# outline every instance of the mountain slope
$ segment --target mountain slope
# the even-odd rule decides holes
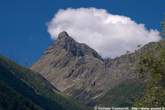
[[[123,55],[114,59],[103,59],[97,52],[86,45],[77,42],[69,36],[66,32],[60,33],[56,42],[46,50],[40,60],[30,68],[35,71],[40,73],[47,79],[56,87],[61,91],[66,94],[75,98],[88,105],[93,106],[97,104],[105,104],[98,100],[104,100],[104,97],[109,97],[107,104],[116,106],[121,105],[131,105],[135,99],[142,96],[144,92],[144,87],[146,80],[139,78],[137,67],[138,62],[141,55],[146,52],[153,52],[158,51],[157,48],[158,43],[151,43],[138,50],[133,53]],[[112,103],[114,90],[116,94],[114,95],[118,96],[121,95],[121,97],[116,97],[116,100],[120,100],[123,94],[124,100],[122,99],[120,102]],[[133,98],[131,93],[135,91],[133,88],[138,89],[139,92],[136,93]],[[120,88],[122,84],[124,84],[125,88]],[[165,43],[163,41],[159,43],[162,45]],[[129,86],[135,84],[134,88]],[[143,85],[139,88],[139,84]],[[123,92],[127,90],[127,93]]]
[[[142,78],[147,75],[150,76],[146,79],[148,80],[145,87],[145,91],[143,97],[139,98],[136,102],[135,105],[138,106],[156,107],[164,107],[165,105],[165,71],[165,43],[159,42],[158,44],[157,42],[157,47],[156,54],[155,54],[148,52],[149,53],[144,53],[141,57],[139,63],[139,71]]]
[[[101,93],[101,89],[102,88],[98,87],[102,85],[102,83],[98,84],[95,85],[95,80],[99,80],[105,72],[103,71],[104,67],[104,63],[102,59],[95,50],[91,49],[87,45],[78,43],[73,39],[65,32],[61,32],[59,36],[56,42],[56,43],[49,47],[40,60],[34,65],[33,64],[32,70],[39,72],[47,79],[56,87],[61,91],[67,94],[68,95],[73,96],[80,100],[80,101],[85,102],[83,101],[91,102],[91,97],[96,96],[96,95]],[[95,89],[96,92],[90,91],[94,89]]]
[[[6,101],[5,105],[1,99],[0,103],[0,107],[6,110],[13,110],[15,106],[16,107],[20,107],[21,108],[16,108],[17,110],[21,110],[25,107],[28,110],[34,110],[32,109],[39,110],[82,110],[87,109],[68,97],[63,96],[59,91],[55,88],[45,79],[40,75],[28,69],[22,67],[16,64],[8,59],[1,56],[0,57],[0,97],[4,97]],[[9,107],[7,106],[11,106],[11,108],[6,108],[4,107]]]
[[[44,110],[36,104],[34,103],[29,99],[20,94],[16,91],[7,85],[5,82],[1,81],[0,82],[0,110],[23,110],[21,109],[26,110]]]

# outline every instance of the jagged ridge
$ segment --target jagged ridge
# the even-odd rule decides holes
[[[33,65],[31,69],[35,71],[39,72],[61,91],[87,104],[88,105],[93,106],[97,104],[98,100],[105,96],[107,93],[123,83],[123,84],[128,82],[130,83],[125,85],[130,85],[131,83],[144,84],[144,81],[140,79],[137,74],[137,69],[136,65],[138,61],[140,55],[146,52],[159,51],[155,47],[155,43],[148,44],[139,50],[134,53],[123,55],[120,57],[113,59],[102,59],[97,52],[86,45],[77,42],[69,36],[66,32],[61,32],[56,42],[46,50],[45,54],[42,57],[37,63]],[[127,97],[127,102],[122,102],[126,105],[131,105],[132,97],[129,93]],[[143,92],[143,88],[137,93],[140,94]],[[126,86],[130,94],[132,89],[128,89]],[[110,96],[111,94],[107,94]],[[121,89],[116,89],[119,90]]]

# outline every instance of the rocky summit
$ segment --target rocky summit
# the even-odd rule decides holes
[[[151,43],[132,53],[128,53],[119,57],[112,59],[103,59],[96,51],[85,44],[76,41],[67,34],[67,32],[61,32],[58,37],[54,44],[53,44],[46,50],[42,56],[31,68],[34,71],[38,72],[54,85],[57,89],[66,94],[73,97],[78,100],[90,106],[94,106],[98,104],[104,104],[104,98],[111,103],[108,104],[118,106],[124,104],[131,105],[134,98],[139,97],[143,92],[143,87],[145,80],[140,79],[137,73],[137,63],[140,55],[146,52],[158,51],[156,47],[159,45],[155,43]],[[123,90],[126,91],[127,92],[123,92]],[[123,89],[121,93],[121,89]]]

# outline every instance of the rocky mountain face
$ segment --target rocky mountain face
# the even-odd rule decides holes
[[[85,44],[79,43],[70,37],[66,32],[60,33],[56,42],[47,49],[42,56],[31,68],[33,70],[40,73],[56,87],[62,92],[77,99],[86,104],[90,106],[93,106],[97,104],[105,104],[100,101],[105,102],[102,100],[107,99],[111,103],[108,105],[113,105],[114,100],[119,100],[123,103],[117,103],[119,102],[114,103],[115,106],[125,104],[131,105],[133,99],[142,95],[143,91],[143,87],[145,80],[140,79],[137,73],[137,66],[138,60],[140,55],[146,52],[153,52],[157,51],[157,45],[161,44],[163,43],[151,43],[145,46],[137,51],[133,53],[123,55],[114,59],[104,59],[94,50]],[[128,93],[120,92],[122,87],[126,87],[123,89],[128,91],[126,92]],[[133,98],[131,93],[135,93]],[[112,97],[116,96],[115,99]],[[128,100],[123,100],[123,98],[126,99]],[[114,95],[114,91],[116,91]],[[135,89],[137,92],[136,94]]]

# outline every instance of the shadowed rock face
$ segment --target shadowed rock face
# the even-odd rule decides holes
[[[61,91],[70,96],[72,96],[77,99],[87,104],[88,105],[93,106],[96,104],[96,100],[97,100],[103,96],[109,91],[113,88],[125,82],[141,82],[138,78],[137,74],[136,73],[136,64],[138,60],[138,56],[145,51],[150,51],[147,46],[146,46],[140,50],[136,51],[135,53],[123,55],[123,56],[113,59],[104,59],[94,50],[89,47],[85,44],[82,44],[77,42],[69,36],[66,32],[63,32],[59,34],[58,38],[55,43],[48,48],[44,53],[42,57],[31,67],[31,69],[40,73],[47,79],[56,87]]]

